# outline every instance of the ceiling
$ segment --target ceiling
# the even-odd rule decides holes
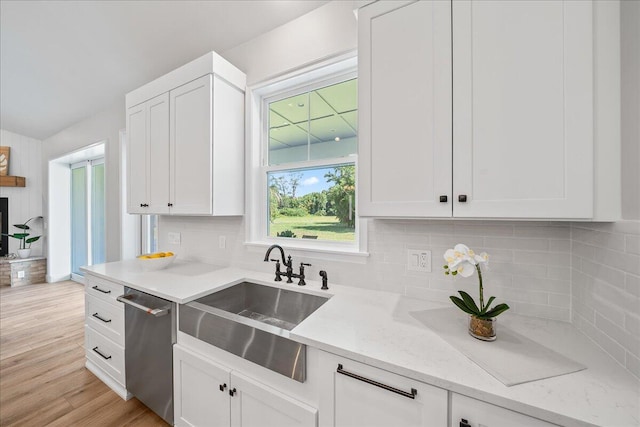
[[[44,139],[85,118],[95,114],[121,100],[126,93],[212,50],[222,53],[325,4],[328,0],[221,0],[199,1],[20,1],[0,0],[0,128],[38,139]]]
[[[270,150],[275,150],[329,141],[339,141],[343,139],[355,137],[357,133],[357,78],[270,103],[269,130]]]

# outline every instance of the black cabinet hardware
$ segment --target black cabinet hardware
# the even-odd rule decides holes
[[[448,196],[446,195],[442,195],[439,197],[439,201],[442,203],[447,203],[448,199]]]
[[[219,385],[219,387],[220,391],[224,392],[224,391],[227,387],[226,383]]]
[[[229,395],[233,397],[236,393],[237,392],[236,388],[231,389],[229,391]]]
[[[102,317],[96,312],[92,316],[105,323],[110,323],[111,321],[111,319],[105,319]]]
[[[98,350],[98,346],[97,346],[92,349],[92,350],[103,358],[103,359],[108,360],[112,358],[112,356],[111,355],[107,356],[102,353],[102,352]]]
[[[467,201],[467,195],[459,195],[458,197],[458,201],[462,203],[468,202]]]
[[[471,426],[466,419],[461,419],[459,425],[459,427],[471,427]]]
[[[171,203],[166,204],[169,206],[167,207],[171,207],[174,205]]]
[[[91,288],[105,294],[110,294],[111,292],[110,290],[106,290],[106,291],[100,288],[96,285]]]
[[[381,388],[403,396],[414,400],[417,394],[417,390],[413,387],[410,392],[404,391],[376,381],[344,370],[342,364],[338,364],[337,371],[335,372],[355,379]]]

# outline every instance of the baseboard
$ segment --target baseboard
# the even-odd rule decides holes
[[[70,275],[59,276],[55,277],[57,276],[46,275],[46,282],[48,283],[52,283],[69,280],[71,279],[71,275],[69,274]]]
[[[89,360],[86,360],[85,367],[103,382],[108,386],[125,401],[130,399],[134,396],[130,393],[120,384],[114,379],[99,368],[99,367]]]

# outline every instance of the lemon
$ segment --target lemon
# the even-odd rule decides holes
[[[165,252],[165,256],[171,257],[175,255],[174,254],[173,252]]]

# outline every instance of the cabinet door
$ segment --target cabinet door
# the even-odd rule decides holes
[[[317,409],[311,407],[279,392],[267,386],[233,371],[231,375],[232,388],[235,392],[231,400],[231,427],[317,427]]]
[[[229,378],[230,370],[201,357],[178,345],[174,345],[174,418],[176,426],[189,426],[226,427],[230,426],[229,385]]]
[[[169,212],[169,94],[165,93],[147,102],[146,106],[148,122],[148,172],[147,176],[149,193],[147,213],[160,214],[164,214]]]
[[[138,214],[147,213],[143,205],[148,203],[147,182],[147,159],[146,155],[147,149],[147,124],[145,103],[132,107],[127,110],[127,184],[128,189],[127,202],[127,212],[131,214]]]
[[[171,214],[183,214],[208,215],[212,213],[212,95],[212,75],[207,75],[175,89],[170,92],[170,105],[171,125],[170,140],[171,170],[170,192]]]
[[[453,71],[454,217],[573,218],[590,218],[593,210],[593,70],[592,1],[481,1],[455,0],[453,4]],[[465,202],[458,202],[458,195],[467,195]]]
[[[127,112],[127,137],[128,155],[127,159],[128,203],[128,213],[151,214],[157,214],[168,213],[169,189],[169,95],[166,93],[139,105],[129,108]]]
[[[458,427],[462,419],[466,420],[467,424],[471,427],[511,427],[515,426],[524,427],[551,427],[555,425],[526,415],[509,410],[458,394],[452,393],[451,406],[452,419],[451,420],[451,427]]]
[[[331,384],[323,387],[324,392],[333,391],[333,399],[323,399],[324,402],[328,402],[329,408],[321,407],[323,420],[333,418],[335,427],[376,426],[407,426],[442,427],[447,425],[448,415],[447,407],[448,403],[446,390],[435,387],[367,365],[332,355],[327,355],[323,360],[323,371],[329,376]]]
[[[452,213],[451,190],[452,110],[451,63],[451,3],[444,1],[423,2],[395,1],[380,1],[360,9],[358,18],[359,32],[358,62],[359,66],[359,108],[358,211],[361,216],[395,217],[450,217]]]

